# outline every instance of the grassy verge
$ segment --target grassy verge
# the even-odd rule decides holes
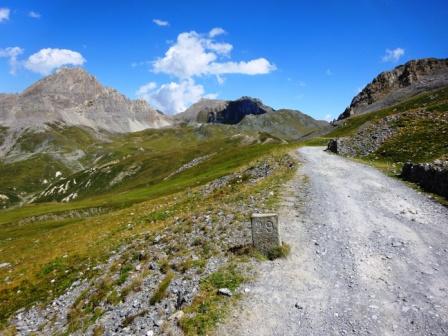
[[[439,90],[423,93],[405,101],[388,108],[373,112],[354,116],[342,121],[340,126],[333,131],[324,136],[330,138],[340,137],[353,135],[359,128],[359,127],[368,122],[375,122],[387,116],[412,110],[422,108],[424,108],[429,111],[446,111],[448,98],[448,88],[444,88]]]
[[[62,293],[74,280],[95,278],[99,275],[94,266],[105,261],[109,257],[111,252],[141,236],[150,236],[173,224],[175,217],[186,218],[190,217],[192,212],[204,207],[221,208],[225,196],[227,201],[237,203],[250,193],[257,192],[256,188],[266,188],[265,182],[249,187],[235,183],[224,192],[214,193],[204,202],[201,195],[196,192],[198,186],[217,178],[240,170],[257,160],[274,155],[282,155],[289,147],[269,145],[256,145],[234,148],[233,152],[225,152],[200,166],[195,167],[155,186],[136,190],[124,194],[101,196],[100,198],[112,203],[123,202],[123,208],[93,217],[22,223],[12,219],[23,218],[30,209],[19,209],[2,213],[0,229],[0,261],[9,262],[11,266],[0,271],[0,277],[3,281],[0,285],[0,319],[3,324],[8,317],[20,308],[27,307],[38,302],[44,303]],[[72,328],[76,330],[86,325],[85,315],[90,324],[102,313],[99,308],[84,304],[73,311]],[[126,296],[116,292],[114,287],[124,283],[127,279],[130,268],[123,267],[120,271],[118,282],[114,282],[113,287],[101,286],[96,301],[106,300],[117,302]],[[37,204],[36,208],[76,207],[89,204],[88,200],[73,204]],[[289,172],[284,171],[269,178],[269,186],[282,181]],[[91,202],[95,204],[97,199],[92,198]],[[189,268],[194,263],[183,265]],[[199,265],[200,261],[194,261],[195,265]],[[140,202],[132,204],[136,199]],[[78,312],[82,318],[77,317]]]
[[[246,279],[240,266],[237,266],[237,261],[234,261],[202,280],[199,293],[195,298],[192,304],[185,310],[186,316],[180,321],[180,325],[186,335],[207,335],[216,325],[220,321],[224,318],[230,307],[240,296],[238,294],[231,297],[221,295],[217,292],[221,288],[227,288],[234,292]]]

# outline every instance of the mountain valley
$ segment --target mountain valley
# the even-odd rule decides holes
[[[275,109],[254,98],[244,96],[235,100],[202,99],[174,117],[164,114],[142,100],[130,100],[116,90],[102,85],[82,68],[62,68],[18,94],[0,95],[0,315],[4,335],[156,335],[184,335],[230,334],[236,330],[249,335],[256,324],[267,322],[259,333],[267,336],[280,329],[286,334],[341,333],[349,328],[386,335],[392,329],[405,333],[442,335],[446,326],[442,308],[447,299],[430,282],[441,284],[447,275],[444,224],[448,170],[448,61],[444,59],[419,59],[380,74],[353,99],[350,106],[332,124],[292,109]],[[263,256],[252,247],[250,214],[279,212],[290,251],[276,251],[276,256]],[[387,306],[387,314],[394,317],[406,308],[415,324],[389,322],[385,313],[370,313],[371,306]],[[366,296],[359,304],[366,318],[350,310],[349,299]],[[421,164],[423,172],[408,178],[403,172]],[[430,188],[430,168],[435,166],[438,188]],[[421,186],[418,192],[401,183],[406,179]],[[433,295],[425,299],[419,292],[434,290]],[[432,328],[426,322],[432,313],[435,317]],[[420,309],[408,308],[404,298]],[[279,285],[284,277],[289,279],[288,285]],[[235,315],[240,308],[244,321]],[[272,310],[264,314],[267,301]],[[276,287],[267,280],[278,279]],[[243,315],[254,310],[258,315]]]

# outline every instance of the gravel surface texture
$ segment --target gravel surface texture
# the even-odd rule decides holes
[[[260,263],[258,278],[245,289],[246,294],[225,323],[219,326],[217,335],[448,335],[448,209],[432,200],[427,196],[411,189],[398,180],[386,176],[375,169],[326,152],[321,148],[304,147],[298,151],[303,164],[296,176],[284,188],[284,203],[279,215],[283,238],[291,247],[291,253],[287,259]]]

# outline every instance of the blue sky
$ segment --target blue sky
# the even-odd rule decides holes
[[[350,102],[359,89],[369,82],[380,72],[412,59],[426,57],[448,57],[448,1],[406,1],[376,0],[340,1],[122,1],[0,1],[0,92],[19,92],[46,74],[65,64],[82,65],[104,84],[115,88],[132,98],[142,97],[173,114],[202,96],[234,99],[244,95],[259,97],[267,104],[277,108],[284,107],[298,109],[317,118],[337,117]]]

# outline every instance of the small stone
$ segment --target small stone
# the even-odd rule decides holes
[[[300,310],[304,309],[303,308],[303,306],[302,306],[297,303],[295,304],[295,308],[296,308]]]
[[[146,336],[153,336],[154,335],[154,331],[152,330],[150,330],[146,332]]]
[[[141,271],[142,267],[139,263],[138,266],[137,264],[135,268],[136,270],[137,271]]]
[[[181,310],[178,311],[170,316],[169,319],[170,320],[179,321],[184,316],[184,312]]]
[[[218,294],[230,297],[232,296],[232,291],[231,293],[230,289],[226,288],[221,288],[218,290]]]
[[[6,262],[2,263],[0,263],[0,269],[7,268],[11,266],[11,264]]]

